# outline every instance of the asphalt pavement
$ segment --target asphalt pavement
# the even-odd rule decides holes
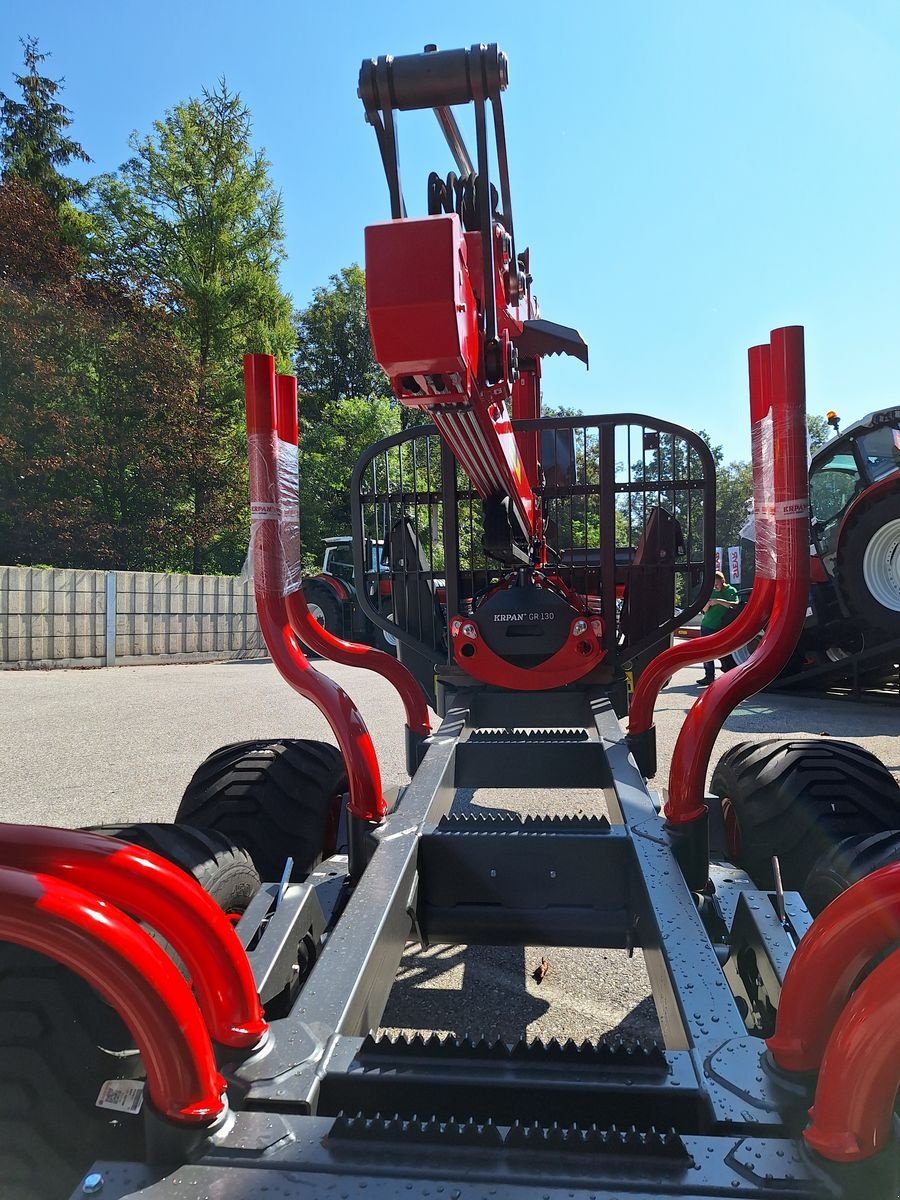
[[[332,739],[323,718],[283,682],[268,661],[106,668],[101,670],[0,671],[1,820],[72,826],[92,824],[171,820],[192,773],[207,754],[225,743],[257,738],[298,737]],[[411,947],[401,966],[384,1021],[387,1028],[535,1037],[595,1037],[615,1029],[634,1034],[655,1032],[655,1015],[640,954],[629,960],[623,952],[528,948],[438,946],[424,951]],[[826,736],[846,738],[872,751],[900,778],[900,714],[897,707],[762,694],[736,709],[717,740],[711,764],[733,743],[749,738]],[[354,696],[373,736],[386,786],[405,782],[402,708],[390,686],[374,675],[334,664],[320,665]],[[665,785],[672,749],[686,712],[700,693],[694,684],[700,673],[696,668],[679,672],[660,696],[656,714],[660,785]],[[460,795],[460,806],[513,808],[526,813],[555,812],[598,812],[596,797],[587,792],[547,795],[493,789]],[[531,975],[544,956],[550,968],[539,984]]]

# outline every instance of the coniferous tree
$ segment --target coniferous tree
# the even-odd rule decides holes
[[[83,199],[87,191],[87,186],[62,174],[62,169],[75,160],[89,163],[91,159],[80,144],[68,136],[66,131],[72,125],[70,111],[59,99],[64,79],[54,80],[41,73],[40,66],[50,56],[39,51],[37,38],[29,37],[23,40],[25,73],[14,77],[22,95],[19,101],[0,91],[0,159],[3,180],[15,175],[39,190],[56,213],[68,202]]]

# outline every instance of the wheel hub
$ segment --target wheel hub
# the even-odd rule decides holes
[[[865,584],[872,596],[879,604],[893,612],[900,612],[900,519],[893,519],[876,531],[871,538],[864,553],[862,568]]]

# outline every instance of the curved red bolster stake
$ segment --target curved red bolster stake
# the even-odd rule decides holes
[[[830,1161],[844,1163],[862,1161],[887,1148],[892,1143],[894,1127],[894,1106],[900,1080],[900,951],[896,951],[870,974],[855,992],[837,1022],[826,1049],[816,1089],[811,1124],[802,1135],[809,1146]]]
[[[0,939],[17,943],[54,959],[85,979],[120,1015],[133,1036],[143,1058],[150,1101],[160,1114],[178,1125],[211,1124],[226,1111],[225,1085],[215,1066],[211,1042],[190,988],[164,950],[134,921],[87,891],[54,877],[4,867],[0,869]]]
[[[755,572],[753,588],[747,604],[734,622],[715,633],[673,646],[656,657],[642,673],[635,688],[629,711],[629,736],[644,734],[652,726],[655,704],[662,688],[675,671],[692,664],[717,659],[744,645],[764,628],[770,616],[775,590],[774,532],[772,507],[773,477],[771,433],[770,346],[754,346],[748,350],[754,511],[756,529]]]
[[[310,650],[338,663],[377,672],[389,681],[399,694],[405,710],[407,727],[415,735],[426,737],[432,732],[427,705],[421,689],[413,676],[399,660],[373,647],[344,640],[328,632],[310,613],[302,590],[298,588],[285,594],[286,609],[293,631]],[[277,432],[280,439],[294,446],[298,444],[297,381],[295,376],[277,374],[276,379]],[[295,545],[290,547],[294,557],[287,562],[288,569],[300,563],[299,533]],[[296,478],[291,482],[297,488]]]
[[[801,1072],[818,1069],[830,1034],[862,970],[881,952],[900,941],[900,862],[882,868],[852,885],[825,908],[801,940],[789,964],[779,1000],[775,1032],[766,1042],[777,1065],[783,1070]],[[899,1073],[894,1087],[900,1083]]]
[[[274,358],[267,355],[245,355],[244,362],[245,393],[247,417],[254,586],[260,628],[276,668],[289,685],[302,696],[311,700],[325,717],[337,741],[347,767],[350,793],[349,814],[366,822],[381,822],[387,811],[375,749],[362,717],[348,694],[329,677],[313,669],[292,629],[285,603],[285,561],[280,539],[279,501],[277,479],[276,391]]]
[[[267,1029],[249,961],[227,916],[191,876],[152,852],[95,833],[46,827],[0,824],[0,862],[34,872],[43,872],[84,888],[147,923],[169,941],[186,966],[211,1037],[223,1046],[248,1049],[260,1043]]]
[[[706,774],[714,743],[721,727],[737,705],[767,685],[783,669],[795,647],[803,625],[808,601],[809,557],[808,496],[803,338],[802,326],[773,330],[771,337],[771,377],[775,468],[776,588],[772,614],[761,643],[748,660],[715,681],[689,711],[676,742],[670,766],[668,799],[664,811],[667,822],[675,828],[702,819],[707,813],[704,797]]]

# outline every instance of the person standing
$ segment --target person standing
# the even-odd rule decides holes
[[[732,610],[738,608],[739,600],[737,590],[731,585],[727,584],[723,572],[717,571],[715,575],[714,586],[709,600],[703,610],[701,621],[701,637],[717,632],[729,622]],[[705,687],[713,682],[715,675],[715,660],[704,662],[704,676],[697,682],[697,686]]]

